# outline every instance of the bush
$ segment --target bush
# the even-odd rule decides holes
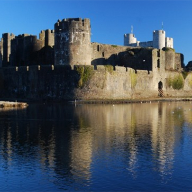
[[[181,74],[173,78],[172,85],[173,89],[177,89],[178,90],[183,88],[184,86],[184,80]]]
[[[135,87],[137,83],[137,75],[134,70],[132,70],[130,71],[131,83],[131,88],[135,88]]]
[[[168,87],[171,87],[172,85],[172,78],[170,77],[168,78],[167,78],[166,82]]]
[[[167,80],[167,83],[168,87],[173,87],[171,88],[179,90],[182,89],[184,86],[184,80],[182,75],[180,74],[173,77],[174,78],[169,77]]]
[[[76,66],[76,70],[80,77],[79,81],[78,82],[78,87],[82,88],[83,86],[84,88],[85,83],[89,81],[93,74],[93,70],[92,66]]]
[[[113,72],[113,66],[111,65],[104,65],[104,66],[107,72],[108,71],[111,75]]]

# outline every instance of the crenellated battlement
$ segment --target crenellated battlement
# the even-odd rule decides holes
[[[192,74],[188,74],[188,76],[183,82],[184,90],[182,91],[175,90],[167,83],[167,79],[179,77],[182,77],[181,73],[166,71],[158,75],[154,72],[145,70],[135,70],[129,67],[113,66],[106,66],[98,65],[94,66],[80,65],[76,65],[72,67],[68,65],[49,65],[45,66],[39,65],[33,66],[4,67],[0,69],[0,76],[3,81],[0,85],[1,90],[0,97],[19,99],[41,100],[73,100],[77,99],[90,100],[99,99],[103,100],[108,99],[132,99],[158,97],[158,87],[160,82],[163,86],[164,95],[169,96],[177,94],[189,95],[191,91],[189,80],[192,76]],[[6,82],[6,90],[2,87],[4,82]]]
[[[62,65],[34,65],[32,66],[23,66],[9,67],[3,68],[3,70],[8,71],[23,73],[33,71],[33,73],[36,72],[45,72],[64,71],[68,70],[73,71],[77,71],[77,68],[81,67],[84,71],[86,67],[89,67],[90,70],[97,72],[108,73],[112,75],[111,71],[112,72],[114,73],[113,76],[116,72],[117,74],[121,73],[125,75],[129,75],[130,70],[131,72],[136,74],[139,75],[145,74],[146,75],[152,75],[153,73],[152,71],[144,70],[136,70],[129,67],[117,66],[113,66],[95,65],[88,66],[86,65],[76,65],[72,66]],[[109,68],[110,66],[110,70]]]
[[[90,20],[88,19],[75,18],[73,19],[70,18],[68,19],[59,20],[55,23],[54,28],[57,33],[66,31],[67,32],[72,33],[76,32],[83,33],[88,32],[89,34],[90,30]]]
[[[73,18],[66,18],[55,23],[54,30],[42,30],[39,35],[39,40],[36,35],[22,34],[17,36],[7,33],[3,34],[0,44],[0,65],[4,65],[0,69],[0,76],[1,80],[0,87],[0,97],[9,98],[46,100],[47,99],[65,100],[80,99],[131,99],[138,98],[157,97],[159,93],[159,89],[168,95],[173,93],[173,87],[167,83],[167,79],[174,78],[181,76],[180,72],[183,66],[183,54],[175,53],[174,49],[170,48],[173,44],[173,39],[165,36],[165,31],[161,30],[156,30],[153,34],[153,41],[139,42],[133,34],[125,34],[124,38],[130,42],[133,47],[129,46],[123,46],[95,43],[91,43],[91,27],[89,19]],[[183,83],[183,88],[191,94],[190,81],[182,79]],[[179,91],[175,90],[174,95]],[[162,48],[167,46],[167,49]]]
[[[86,65],[107,65],[132,67],[133,69],[152,70],[153,66],[151,57],[156,57],[149,51],[149,47],[154,50],[154,47],[161,48],[165,46],[172,47],[173,43],[173,38],[167,37],[165,39],[165,30],[155,30],[153,33],[153,41],[142,42],[138,42],[134,34],[124,34],[125,44],[130,46],[124,46],[110,45],[98,43],[91,43],[91,29],[90,20],[87,18],[65,18],[56,22],[53,29],[41,30],[38,40],[37,36],[26,34],[19,35],[15,37],[13,34],[3,34],[3,37],[0,43],[0,64],[3,63],[3,66],[12,66],[33,65],[38,62],[42,65],[49,65],[52,63],[55,65],[70,65],[70,66],[83,64]],[[167,63],[169,59],[158,58],[156,62],[163,63],[159,66],[164,66],[165,69],[173,68],[174,69],[178,69],[179,63],[173,65],[175,54],[166,54],[168,58],[172,58],[171,62]],[[135,46],[140,50],[142,46],[146,49],[137,54],[138,50],[129,50]],[[144,54],[141,52],[148,52]]]
[[[124,45],[126,46],[139,47],[143,47],[148,48],[146,47],[151,47],[159,49],[161,49],[165,47],[168,47],[173,48],[173,38],[166,37],[166,32],[163,30],[154,30],[153,33],[153,40],[151,41],[142,42],[138,41],[137,40],[135,36],[132,32],[127,34],[124,34]]]
[[[55,25],[55,50],[54,48],[55,54],[55,65],[73,65],[80,64],[91,65],[91,41],[90,37],[91,35],[90,20],[88,19],[73,18],[75,19],[68,18],[70,19],[63,19],[62,21],[58,20],[58,21]]]
[[[42,30],[39,35],[39,38],[42,42],[43,40],[43,46],[48,46],[53,47],[55,43],[54,42],[54,32],[55,34],[54,30],[46,29],[48,30]]]

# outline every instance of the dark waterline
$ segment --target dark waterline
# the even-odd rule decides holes
[[[0,110],[0,179],[1,183],[0,187],[0,191],[83,191],[190,191],[192,187],[191,177],[192,173],[192,102],[160,102],[158,103],[148,103],[122,104],[116,105],[112,104],[106,105],[64,105],[60,104],[52,105],[31,104],[27,109],[21,110]]]

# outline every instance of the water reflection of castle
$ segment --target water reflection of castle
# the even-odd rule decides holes
[[[91,128],[89,134],[89,143],[92,143],[92,151],[90,159],[94,159],[94,154],[97,154],[99,150],[103,150],[109,153],[113,150],[120,149],[126,153],[127,162],[128,170],[134,174],[135,174],[135,167],[137,163],[138,154],[142,152],[150,154],[153,154],[151,158],[154,163],[154,168],[163,175],[166,174],[171,174],[174,156],[174,147],[182,138],[182,126],[185,119],[186,121],[186,114],[184,115],[182,107],[179,110],[177,103],[154,103],[150,104],[117,105],[115,106],[108,105],[104,106],[82,106],[77,108],[78,116],[85,119],[89,124]],[[86,147],[90,150],[90,144]],[[175,129],[175,127],[180,127],[179,129]],[[175,111],[175,114],[171,113]],[[87,149],[85,148],[82,151]]]
[[[64,111],[59,108],[52,107],[42,111],[45,112],[44,117],[49,119],[51,116],[54,121],[41,121],[41,124],[37,121],[27,121],[24,123],[20,121],[0,121],[0,126],[5,128],[0,130],[0,143],[1,157],[8,166],[14,161],[13,157],[16,152],[18,156],[25,154],[24,158],[31,162],[39,158],[43,169],[50,168],[57,174],[63,174],[63,177],[69,176],[84,181],[88,180],[91,176],[91,167],[94,159],[99,151],[110,154],[112,151],[121,149],[120,155],[127,163],[127,168],[133,175],[137,175],[136,168],[139,153],[148,153],[153,163],[154,168],[163,175],[166,172],[171,174],[174,156],[174,146],[182,140],[182,130],[183,122],[188,120],[192,124],[192,111],[185,113],[184,109],[187,105],[182,108],[179,103],[152,103],[150,104],[110,105],[85,105],[68,108]],[[35,120],[34,114],[38,115],[37,111],[30,110],[19,116],[33,116]],[[20,148],[16,149],[18,145],[26,149],[21,153]],[[31,156],[29,157],[29,150]],[[60,118],[65,117],[65,119]]]

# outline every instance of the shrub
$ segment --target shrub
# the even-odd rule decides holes
[[[169,77],[167,80],[167,83],[168,87],[172,87],[173,89],[177,89],[178,90],[183,88],[184,86],[184,80],[182,75],[180,74],[173,77],[174,78]]]
[[[90,66],[76,66],[76,70],[80,77],[79,81],[78,82],[78,87],[82,88],[83,86],[84,88],[85,83],[89,81],[93,74],[93,68]]]
[[[172,83],[172,85],[173,89],[177,89],[178,90],[183,88],[184,86],[184,80],[181,74],[179,74],[179,75],[174,77]]]
[[[134,70],[132,70],[130,71],[131,83],[131,88],[135,88],[135,87],[137,83],[137,75]]]
[[[166,82],[168,87],[171,87],[172,85],[172,78],[170,77],[168,78],[167,78]]]
[[[113,72],[113,66],[111,65],[104,65],[104,66],[107,72],[108,71],[111,75]]]

